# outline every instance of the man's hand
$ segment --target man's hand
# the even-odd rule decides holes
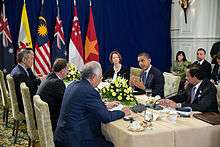
[[[139,81],[139,78],[136,76],[131,76],[130,81],[130,85],[133,86],[134,86],[140,89],[144,90],[145,88],[144,83]]]
[[[114,101],[110,102],[105,102],[106,107],[109,109],[111,109],[119,105],[120,103],[117,101]]]
[[[166,107],[176,108],[177,106],[177,105],[174,101],[167,99],[162,99],[158,101],[160,103],[158,104]]]
[[[125,114],[125,116],[127,116],[131,114],[129,108],[128,107],[124,107],[122,110]]]

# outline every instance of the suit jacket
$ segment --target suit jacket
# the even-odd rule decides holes
[[[64,92],[66,87],[65,86],[64,82],[60,79],[58,78],[56,74],[52,72],[52,73],[49,74],[44,81],[42,81],[38,89],[37,94],[40,95],[41,99],[46,102],[49,106],[51,122],[52,122],[52,127],[54,133],[57,123],[57,122],[59,115],[62,101]]]
[[[121,111],[108,111],[105,105],[102,101],[100,95],[88,81],[89,80],[82,80],[78,81],[73,81],[66,89],[64,95],[62,104],[60,114],[55,133],[55,144],[59,143],[69,147],[83,147],[81,146],[90,147],[103,147],[107,145],[107,143],[104,137],[101,132],[101,123],[107,123],[123,117],[124,113]],[[104,143],[101,145],[98,143],[100,142]]]
[[[212,68],[210,63],[206,60],[205,59],[201,65],[202,73],[204,78],[210,79],[211,77],[211,72]],[[198,61],[195,61],[194,64],[198,64]]]
[[[25,82],[28,87],[29,87],[30,93],[32,99],[31,100],[33,104],[33,97],[36,93],[38,88],[38,86],[41,82],[41,80],[36,78],[36,77],[32,71],[31,69],[27,69],[27,72],[26,72],[22,66],[18,64],[18,65],[15,66],[11,72],[12,77],[14,78],[16,94],[18,103],[19,111],[23,113],[24,113],[24,110],[22,98],[20,90],[20,84],[23,82]],[[28,74],[26,73],[28,72]]]
[[[128,80],[129,80],[129,71],[126,67],[122,65],[121,69],[120,70],[117,74],[117,76],[121,76]],[[111,65],[104,74],[103,76],[103,80],[110,78],[113,78],[114,72],[115,72],[113,66],[115,65]]]
[[[218,81],[219,79],[220,81],[220,74],[218,72],[219,66],[220,65],[216,64],[215,65],[212,72],[211,77],[211,79],[213,79],[217,85]]]
[[[208,112],[218,112],[218,105],[216,96],[217,94],[217,90],[213,83],[211,83],[208,79],[204,79],[197,90],[195,96],[194,100],[191,104],[191,91],[193,86],[191,85],[188,86],[184,92],[172,99],[176,102],[181,103],[183,107],[189,106],[191,107],[193,111]]]
[[[216,64],[216,61],[215,57],[220,51],[220,40],[219,42],[215,42],[212,47],[210,53],[211,56],[213,60],[212,59],[212,64]]]
[[[152,89],[152,96],[160,95],[162,98],[164,95],[164,77],[162,73],[161,74],[160,70],[152,66],[150,70],[149,71],[147,78],[145,80],[143,79],[145,72],[142,72],[140,76],[140,78],[144,84],[145,85],[145,89]]]

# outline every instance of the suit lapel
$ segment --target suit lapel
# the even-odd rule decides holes
[[[203,95],[205,91],[204,87],[205,85],[204,86],[204,82],[203,80],[199,87],[197,91],[196,92],[194,102],[196,101]]]

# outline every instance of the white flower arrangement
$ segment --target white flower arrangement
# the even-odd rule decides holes
[[[126,104],[135,103],[135,98],[132,93],[133,92],[131,87],[128,85],[127,80],[121,77],[117,77],[116,79],[111,82],[109,86],[104,87],[100,90],[102,97],[112,100],[115,100],[123,102]]]
[[[68,72],[64,80],[66,82],[70,82],[75,80],[79,80],[80,78],[80,72],[79,72],[74,64],[69,63],[67,66],[68,70]]]

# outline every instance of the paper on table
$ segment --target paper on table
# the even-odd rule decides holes
[[[111,111],[118,110],[122,110],[123,106],[124,105],[120,104],[119,105],[109,110]]]

